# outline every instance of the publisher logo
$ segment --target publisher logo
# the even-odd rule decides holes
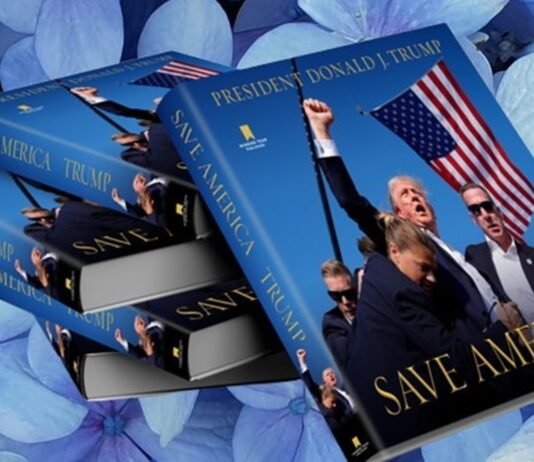
[[[239,147],[247,151],[251,151],[262,148],[265,148],[267,144],[267,137],[257,138],[251,127],[247,124],[243,124],[238,127],[245,142],[240,144],[239,143]]]
[[[255,140],[255,136],[252,130],[248,124],[244,124],[239,127],[242,134],[245,140],[246,141],[250,141]]]
[[[19,114],[24,115],[34,113],[42,110],[43,108],[43,106],[33,107],[24,104],[22,105],[17,106],[18,111],[19,109]]]
[[[358,436],[354,436],[351,441],[354,448],[354,451],[352,452],[352,456],[359,456],[368,449],[369,445],[369,442],[363,443],[361,441]]]

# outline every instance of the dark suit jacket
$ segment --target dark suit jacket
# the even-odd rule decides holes
[[[302,379],[318,403],[321,403],[321,389],[319,385],[314,381],[309,370],[307,370],[300,375]],[[335,389],[333,391],[336,398],[336,415],[340,415],[345,417],[349,417],[352,413],[352,409],[349,402]],[[323,409],[327,409],[321,406],[319,406]]]
[[[455,330],[446,328],[437,316],[432,300],[421,288],[402,273],[385,257],[377,253],[369,258],[358,308],[358,320],[345,369],[349,381],[388,446],[431,430],[499,402],[499,396],[492,390],[477,387],[478,377],[472,360],[471,343]],[[454,376],[457,383],[469,383],[466,390],[452,394],[448,382],[435,364],[431,364],[438,399],[429,399],[428,403],[421,405],[413,393],[407,398],[411,408],[393,417],[386,412],[385,406],[396,411],[396,403],[379,395],[375,388],[376,377],[385,377],[379,384],[380,388],[392,393],[402,401],[398,373],[402,372],[426,398],[431,397],[406,369],[411,366],[428,381],[429,377],[425,362],[445,354],[449,357],[443,361],[446,368],[456,370]],[[479,342],[476,347],[488,358],[492,358],[489,346],[483,342]],[[504,336],[504,327],[500,333]]]
[[[110,100],[106,100],[101,102],[93,105],[96,108],[112,114],[130,118],[133,118],[141,120],[146,120],[154,122],[159,122],[159,118],[156,113],[143,109],[131,108],[123,105],[117,102]]]
[[[62,252],[70,255],[74,255],[85,263],[89,263],[133,253],[138,249],[150,250],[172,242],[167,232],[162,228],[111,209],[79,201],[68,201],[62,205],[59,214],[52,227],[47,228],[37,224],[27,225],[24,229],[25,234],[40,242],[46,248]],[[86,245],[92,245],[95,238],[101,239],[105,236],[119,237],[120,233],[126,233],[134,229],[156,239],[149,242],[142,242],[137,240],[130,246],[122,246],[118,248],[107,247],[105,253],[98,253],[96,255],[84,254],[72,246],[77,242],[82,242]]]
[[[338,307],[335,307],[324,314],[322,322],[322,330],[323,336],[332,354],[340,366],[343,366],[347,357],[347,351],[350,340],[350,334],[352,330],[352,326],[345,318]],[[352,322],[355,323],[356,319]]]
[[[485,276],[487,280],[497,287],[503,292],[505,292],[497,273],[496,268],[492,259],[490,247],[486,242],[475,245],[469,245],[466,249],[465,256],[467,261],[477,268],[478,271]],[[517,250],[522,269],[530,285],[530,289],[534,292],[534,248],[516,242]]]
[[[502,325],[496,327],[500,322],[491,325],[488,313],[482,298],[470,276],[442,249],[436,245],[437,260],[438,264],[436,274],[437,283],[435,288],[436,302],[439,309],[437,313],[443,323],[449,327],[454,328],[467,339],[475,341],[482,339],[482,332],[487,329],[502,330]],[[326,176],[330,186],[339,204],[358,225],[361,230],[375,243],[377,252],[387,255],[384,230],[377,217],[379,212],[366,198],[359,194],[349,174],[343,161],[340,157],[320,158],[320,164]]]

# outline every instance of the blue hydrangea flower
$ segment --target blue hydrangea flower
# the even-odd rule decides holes
[[[534,432],[534,417],[529,418],[509,440],[489,455],[486,462],[513,462],[517,461],[530,462],[534,461],[534,455],[532,447],[532,444]]]
[[[321,461],[325,460],[332,461],[345,460],[325,421],[302,381],[284,383],[233,387],[229,388],[232,394],[245,405],[242,410],[236,425],[233,438],[234,457],[236,462],[254,461]]]
[[[468,428],[448,437],[426,445],[421,448],[421,452],[425,462],[448,462],[457,460],[476,461],[484,461],[491,453],[514,435],[521,426],[522,420],[520,409],[491,420],[479,423],[475,426]]]
[[[173,50],[226,65],[230,65],[232,57],[232,33],[229,21],[223,9],[215,0],[170,0],[158,8],[147,21],[139,39],[138,50],[138,56],[140,57]]]
[[[491,20],[506,4],[508,0],[480,0],[472,1],[467,9],[464,0],[443,0],[431,2],[424,0],[398,0],[394,1],[372,0],[298,0],[298,6],[314,20],[317,24],[299,24],[283,25],[268,32],[257,40],[245,54],[239,63],[239,67],[247,67],[315,51],[319,51],[330,48],[336,44],[345,44],[357,42],[444,22],[448,24],[456,36],[465,36],[477,31]]]
[[[521,58],[512,64],[504,74],[498,86],[496,94],[496,99],[529,149],[534,157],[534,52]]]
[[[99,403],[87,403],[79,394],[58,357],[54,352],[40,326],[35,324],[32,317],[8,305],[0,311],[1,338],[5,339],[8,328],[11,332],[9,340],[0,343],[0,369],[2,373],[0,384],[0,450],[6,450],[35,461],[44,453],[59,460],[88,460],[101,461],[124,460],[170,460],[170,452],[162,446],[161,421],[165,421],[169,428],[163,437],[170,448],[170,440],[184,430],[185,423],[189,418],[197,396],[197,392],[185,393],[177,401],[173,395],[158,397],[160,409],[157,416],[150,413],[155,403],[147,399],[147,418],[138,400],[122,400]],[[148,441],[152,441],[149,452],[142,447]],[[26,332],[13,338],[13,333]],[[183,409],[178,409],[176,404],[183,404]],[[28,327],[33,324],[28,334]]]

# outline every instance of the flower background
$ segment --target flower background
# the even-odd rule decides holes
[[[534,155],[534,0],[83,0],[0,0],[0,86],[7,90],[172,49],[187,54],[241,68],[443,22],[448,23],[489,88]],[[84,402],[32,316],[0,301],[0,462],[57,460],[74,461],[227,461],[306,461],[343,459],[317,410],[301,382],[235,387],[168,394],[160,397],[93,403]],[[433,461],[534,460],[534,441],[530,436],[534,430],[534,404],[432,443],[398,458],[398,462]]]

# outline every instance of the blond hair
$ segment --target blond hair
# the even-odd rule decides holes
[[[321,275],[323,278],[340,276],[342,275],[351,277],[351,273],[347,266],[342,263],[340,260],[331,259],[324,262],[321,266]]]
[[[390,245],[393,244],[401,251],[418,246],[423,246],[435,254],[435,248],[432,239],[420,228],[414,224],[412,222],[387,212],[380,212],[378,219],[384,224],[386,245]]]

